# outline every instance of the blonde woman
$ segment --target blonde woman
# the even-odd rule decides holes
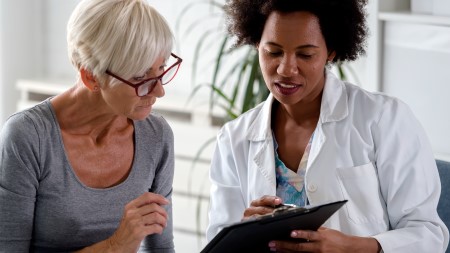
[[[85,0],[80,2],[70,17],[67,38],[70,59],[77,70],[79,78],[70,89],[31,108],[12,115],[2,129],[0,147],[0,252],[122,252],[174,252],[172,229],[172,211],[171,198],[174,162],[173,132],[163,117],[152,112],[152,107],[158,98],[165,96],[163,85],[171,81],[180,66],[181,58],[172,53],[173,35],[164,18],[144,0]]]

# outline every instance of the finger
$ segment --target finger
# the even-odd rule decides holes
[[[291,237],[294,238],[299,239],[303,239],[307,241],[307,242],[318,241],[320,240],[320,235],[318,232],[307,230],[295,230],[291,232]]]
[[[164,228],[167,226],[167,217],[162,215],[161,214],[156,212],[151,212],[153,213],[146,214],[143,218],[142,220],[145,226],[158,225],[159,225]]]
[[[148,204],[151,203],[156,203],[160,205],[166,205],[170,203],[170,201],[163,196],[159,194],[156,194],[151,192],[147,192],[142,195],[144,203],[142,205]]]
[[[151,203],[138,208],[138,211],[137,211],[139,215],[144,216],[148,214],[156,212],[157,213],[158,213],[167,219],[168,217],[168,215],[166,209],[156,203]]]
[[[246,216],[245,217],[245,214],[241,220],[242,221],[244,221],[256,219],[262,216],[259,214],[254,214]]]
[[[321,226],[323,227],[319,227],[318,231],[323,231],[330,230],[326,227]]]
[[[252,216],[263,215],[274,212],[272,207],[263,206],[259,206],[257,207],[252,207],[245,209],[244,213],[244,217],[248,218]]]
[[[157,234],[162,234],[165,228],[159,224],[151,224],[153,225],[149,225],[145,226],[145,227],[144,231],[146,235]]]
[[[251,206],[267,206],[274,207],[282,203],[282,199],[276,196],[270,196],[266,195],[262,197],[251,202]]]
[[[317,247],[315,247],[313,242],[302,242],[282,241],[271,241],[268,246],[272,251],[281,252],[316,252],[315,249]]]

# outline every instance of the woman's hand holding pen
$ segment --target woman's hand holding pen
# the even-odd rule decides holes
[[[252,201],[249,208],[245,209],[244,214],[242,220],[247,220],[258,216],[263,215],[270,213],[272,213],[276,206],[282,204],[282,200],[279,197],[266,195],[258,199]]]
[[[125,207],[123,216],[118,228],[115,232],[109,239],[110,247],[119,252],[137,252],[141,242],[145,236],[153,234],[161,234],[166,226],[167,225],[168,215],[165,209],[160,205],[166,205],[170,202],[162,196],[154,193],[147,192],[129,203]]]
[[[369,237],[360,237],[347,235],[339,231],[322,227],[317,231],[295,230],[291,232],[291,237],[294,239],[304,240],[300,241],[271,241],[268,246],[272,251],[281,252],[325,252],[329,253],[348,252],[362,252],[366,253],[373,252],[379,252],[381,248],[377,240]],[[249,208],[245,209],[244,216],[242,220],[246,220],[273,212],[276,207],[282,204],[282,200],[278,197],[274,196],[265,196],[252,201]]]

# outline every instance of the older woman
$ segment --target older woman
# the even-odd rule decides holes
[[[207,236],[210,241],[224,226],[247,218],[272,212],[274,207],[283,202],[296,205],[319,204],[345,199],[349,201],[317,231],[292,230],[291,237],[297,239],[308,239],[302,242],[273,240],[261,243],[269,250],[280,252],[381,252],[444,252],[448,242],[448,230],[437,214],[436,209],[440,193],[440,182],[432,151],[424,131],[407,106],[396,98],[369,92],[340,80],[326,68],[330,63],[356,59],[364,50],[366,31],[364,8],[366,0],[305,0],[299,1],[277,0],[229,0],[226,6],[229,30],[237,39],[237,44],[252,44],[258,51],[261,70],[267,86],[271,94],[265,102],[224,126],[218,134],[216,148],[211,167],[212,182],[210,220]]]
[[[80,2],[72,14],[68,24],[68,40],[69,56],[80,76],[72,88],[29,109],[16,113],[9,118],[1,132],[0,159],[0,251],[5,252],[113,252],[174,252],[171,211],[171,198],[174,162],[173,132],[162,116],[150,112],[157,99],[164,96],[163,85],[168,83],[175,75],[181,62],[180,58],[171,52],[173,44],[173,36],[164,18],[143,0],[85,0]]]

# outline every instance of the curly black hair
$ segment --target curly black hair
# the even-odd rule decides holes
[[[235,47],[246,44],[256,46],[259,42],[261,38],[265,23],[270,13],[274,11],[285,13],[300,11],[306,11],[311,13],[318,17],[320,27],[326,43],[327,47],[330,51],[334,50],[336,55],[333,61],[351,61],[356,59],[361,55],[365,53],[365,41],[367,37],[368,31],[366,23],[366,14],[364,8],[368,0],[227,0],[224,9],[227,16],[227,25],[228,31],[231,35],[236,37]]]

